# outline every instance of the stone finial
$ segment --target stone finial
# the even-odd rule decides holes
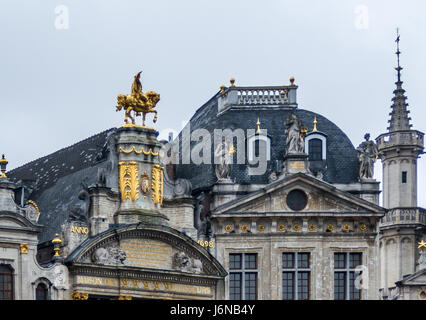
[[[230,81],[230,87],[235,87],[235,78],[231,78]]]
[[[261,132],[260,125],[260,120],[258,117],[257,121],[256,126],[257,124],[257,129],[256,133],[260,133]]]
[[[295,79],[292,75],[290,78],[290,86],[295,86],[294,82],[295,80]]]

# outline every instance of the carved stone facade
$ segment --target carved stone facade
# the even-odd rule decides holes
[[[155,129],[128,123],[104,132],[12,171],[9,178],[0,177],[0,265],[12,272],[14,290],[10,292],[12,299],[36,299],[36,288],[46,288],[47,299],[320,299],[424,299],[426,295],[424,242],[426,238],[426,212],[417,206],[417,157],[423,152],[423,133],[406,128],[392,131],[378,137],[375,143],[367,139],[357,150],[342,131],[329,120],[316,113],[298,108],[296,96],[297,88],[292,78],[290,86],[270,87],[225,87],[196,112],[189,123],[173,143],[158,141]],[[220,158],[217,163],[166,163],[168,149],[172,155],[187,157],[194,142],[186,131],[201,129],[212,134],[217,129],[238,129],[237,124],[250,134],[234,146],[232,139],[210,150],[211,156]],[[384,206],[379,205],[380,184],[373,177],[372,164],[378,155],[382,160],[384,176],[383,186]],[[265,173],[254,174],[252,160],[261,152],[265,153]],[[233,154],[242,148],[250,161],[235,163]],[[396,113],[403,114],[403,104],[398,104]],[[402,89],[398,83],[398,99],[402,99]],[[125,104],[129,110],[131,97]],[[257,150],[247,150],[252,146],[258,146]]]

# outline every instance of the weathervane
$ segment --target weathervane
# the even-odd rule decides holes
[[[404,68],[400,67],[400,53],[401,53],[399,49],[399,40],[400,42],[399,28],[397,28],[397,37],[395,41],[397,44],[397,49],[396,53],[397,55],[397,59],[398,65],[396,69],[398,73],[398,82],[401,82],[401,75],[400,71]]]
[[[157,120],[157,112],[154,108],[160,99],[160,95],[153,91],[148,91],[145,93],[142,92],[142,86],[140,80],[140,74],[143,72],[141,71],[135,75],[134,78],[131,89],[131,94],[128,95],[118,94],[117,99],[117,104],[116,111],[119,111],[123,108],[125,111],[124,123],[128,124],[128,118],[130,118],[134,126],[135,124],[135,120],[132,116],[130,112],[133,111],[138,117],[142,112],[142,126],[145,127],[145,118],[147,113],[156,113],[153,120],[154,124]]]

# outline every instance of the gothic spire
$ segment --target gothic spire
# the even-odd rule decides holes
[[[390,123],[389,127],[387,128],[390,132],[402,130],[410,130],[411,124],[409,123],[411,119],[408,116],[409,111],[407,109],[408,103],[406,103],[407,97],[404,95],[405,91],[402,87],[401,74],[401,70],[403,69],[400,65],[400,56],[401,52],[399,48],[399,44],[400,40],[399,30],[397,28],[397,37],[395,41],[397,44],[397,49],[396,53],[397,57],[397,66],[395,69],[397,72],[397,82],[395,83],[397,87],[394,91],[394,96],[392,99],[393,103],[391,107],[392,111],[390,114],[391,118],[388,122]]]

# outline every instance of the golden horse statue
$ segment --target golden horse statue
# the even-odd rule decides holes
[[[135,120],[130,113],[131,111],[135,112],[135,115],[139,117],[142,112],[143,124],[141,125],[145,126],[145,118],[147,113],[156,113],[153,120],[154,124],[157,120],[157,112],[154,108],[160,99],[160,95],[153,91],[148,91],[145,93],[142,92],[142,86],[140,81],[140,77],[141,71],[134,76],[134,80],[132,84],[131,91],[131,95],[118,94],[117,99],[117,104],[116,111],[120,111],[123,107],[125,111],[125,116],[124,120],[127,125],[129,117],[132,121],[132,124],[135,124]]]

